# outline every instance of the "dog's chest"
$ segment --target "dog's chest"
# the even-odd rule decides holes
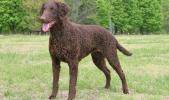
[[[68,39],[68,40],[51,39],[49,41],[49,51],[52,56],[54,56],[63,61],[66,61],[73,58],[77,56],[78,49],[77,47],[77,43],[73,41]]]

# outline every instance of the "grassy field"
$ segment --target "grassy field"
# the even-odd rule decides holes
[[[111,73],[112,78],[111,83],[111,88],[107,90],[103,88],[105,83],[105,78],[103,74],[94,65],[91,60],[91,57],[89,56],[82,60],[79,65],[79,71],[77,87],[78,91],[77,93],[76,100],[169,100],[169,35],[148,35],[146,36],[116,36],[117,39],[127,48],[133,53],[133,57],[127,57],[119,52],[121,64],[126,75],[129,87],[130,93],[129,95],[122,94],[121,87],[121,83],[118,76],[113,69],[109,66]],[[0,36],[0,100],[46,100],[51,92],[52,78],[51,62],[50,57],[48,51],[48,36],[36,36],[10,35],[8,36]],[[68,91],[69,73],[67,64],[62,63],[59,92],[58,96],[55,100],[66,100]]]

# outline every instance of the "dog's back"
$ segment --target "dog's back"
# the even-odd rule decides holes
[[[104,51],[110,47],[109,45],[114,46],[115,46],[115,45],[117,41],[111,33],[112,32],[110,32],[103,28],[99,26],[95,25],[84,25],[73,23],[71,23],[73,28],[70,29],[74,29],[75,27],[75,32],[76,34],[74,35],[78,35],[78,37],[80,48],[80,57],[82,57],[82,58],[86,56],[90,53],[95,51],[106,52]]]

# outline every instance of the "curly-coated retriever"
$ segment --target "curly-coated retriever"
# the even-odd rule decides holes
[[[85,57],[91,53],[92,59],[94,63],[105,75],[106,79],[106,83],[105,88],[109,88],[110,86],[110,82],[111,78],[109,69],[107,67],[105,62],[105,58],[107,59],[109,63],[115,71],[116,71],[120,78],[122,83],[123,93],[127,94],[128,92],[128,88],[125,76],[119,62],[117,54],[117,49],[121,51],[124,55],[131,56],[132,54],[119,44],[117,40],[112,35],[110,32],[103,28],[95,25],[82,25],[74,23],[68,20],[66,16],[68,12],[68,8],[64,3],[53,1],[55,0],[50,0],[48,1],[42,5],[41,12],[40,11],[41,16],[40,18],[43,24],[41,29],[45,32],[46,32],[50,30],[49,47],[49,51],[51,56],[52,61],[53,75],[53,86],[52,93],[49,98],[50,99],[55,98],[58,92],[58,89],[59,85],[58,85],[60,69],[60,62],[62,61],[68,63],[69,67],[70,78],[69,89],[69,93],[68,100],[71,100],[75,98],[76,92],[76,86],[78,70],[78,65],[80,60]]]

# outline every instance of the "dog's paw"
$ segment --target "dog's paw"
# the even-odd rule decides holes
[[[50,97],[49,95],[49,99],[52,100],[50,99],[55,99],[56,97],[57,96],[52,94]]]
[[[104,88],[107,89],[111,88],[109,87],[111,86],[106,84]]]
[[[129,94],[129,93],[128,89],[124,90],[123,91],[124,94]]]
[[[73,98],[69,98],[66,100],[75,100]]]

